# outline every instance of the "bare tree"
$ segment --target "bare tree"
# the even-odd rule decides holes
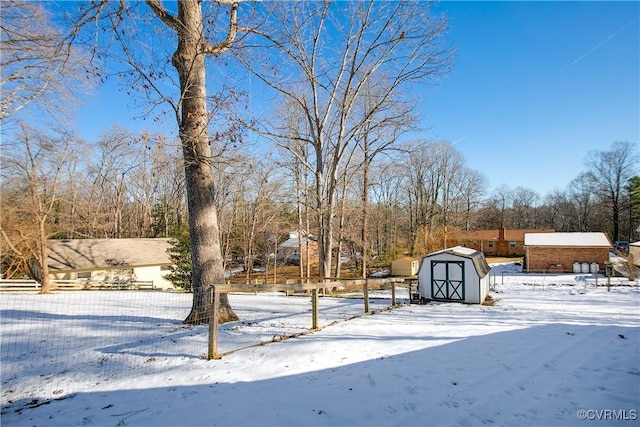
[[[443,235],[443,248],[447,248],[447,236],[448,228],[451,224],[451,214],[455,206],[455,201],[459,194],[459,188],[458,183],[460,182],[465,171],[464,159],[461,153],[449,142],[444,142],[437,145],[439,163],[437,173],[442,176],[442,188],[440,195],[439,203],[441,211],[441,216]]]
[[[371,168],[376,158],[392,149],[402,134],[415,129],[414,123],[418,120],[412,113],[416,103],[405,98],[403,102],[399,93],[392,97],[378,91],[378,84],[372,79],[364,88],[362,97],[357,106],[356,110],[360,109],[360,116],[370,118],[363,124],[360,134],[355,135],[356,147],[361,153],[361,161],[359,167],[362,171],[361,196],[361,203],[362,217],[360,233],[360,238],[362,249],[362,277],[366,278],[369,246],[368,238],[370,177]],[[388,97],[387,102],[380,106],[380,96]]]
[[[474,215],[478,210],[481,205],[481,201],[487,186],[487,178],[482,173],[467,168],[462,171],[460,178],[457,182],[458,191],[461,202],[461,211],[462,215],[461,228],[464,230],[470,230],[475,226]]]
[[[404,204],[404,191],[400,191],[404,184],[404,171],[395,159],[389,159],[386,164],[379,164],[372,177],[371,198],[373,221],[375,225],[374,236],[377,257],[388,260],[393,259],[407,251],[411,244],[409,236],[411,235],[409,225],[407,204]]]
[[[609,151],[594,151],[589,153],[585,162],[588,168],[587,177],[592,186],[593,190],[607,202],[609,206],[612,225],[612,237],[614,241],[619,240],[620,224],[620,215],[623,207],[621,203],[629,179],[638,173],[637,168],[639,157],[637,145],[627,142],[613,142]]]
[[[268,58],[243,62],[258,78],[281,97],[290,101],[302,113],[307,133],[300,136],[311,148],[313,155],[312,164],[306,159],[300,159],[314,174],[316,189],[315,209],[318,220],[320,261],[319,273],[322,278],[330,274],[332,253],[333,225],[337,204],[336,195],[342,161],[375,113],[386,107],[398,91],[413,83],[426,83],[450,70],[451,51],[443,46],[442,39],[446,26],[444,21],[430,14],[427,4],[401,1],[395,2],[294,2],[273,4],[262,27],[254,32],[262,37],[254,43],[270,48]],[[356,105],[365,94],[367,85],[374,80],[378,86],[378,97],[365,116],[358,113]],[[261,131],[285,146],[291,137],[280,128],[268,128]]]
[[[187,212],[184,185],[184,168],[179,150],[172,144],[168,144],[165,137],[158,135],[157,140],[152,145],[153,154],[150,179],[155,183],[154,203],[151,214],[152,229],[151,237],[167,237],[180,230],[186,225]]]
[[[42,2],[36,2],[16,0],[3,0],[1,7],[2,15],[0,22],[0,69],[1,73],[0,86],[2,97],[0,104],[0,123],[5,127],[19,111],[30,105],[36,107],[41,114],[49,115],[58,120],[65,118],[73,100],[78,92],[89,87],[94,80],[91,75],[84,73],[87,59],[81,52],[70,44],[66,34],[54,25]]]
[[[578,209],[576,208],[580,205],[579,195],[572,196],[570,190],[561,191],[559,190],[554,190],[545,197],[543,204],[540,209],[541,215],[542,227],[551,228],[561,232],[574,231],[579,230],[575,226],[579,221]]]
[[[126,231],[124,222],[129,219],[126,214],[131,194],[130,176],[139,168],[142,155],[134,144],[134,137],[128,130],[121,128],[114,128],[104,132],[96,145],[97,150],[91,170],[94,175],[94,184],[100,195],[97,209],[109,212],[110,216],[109,224],[111,229],[106,232],[105,237],[112,238],[130,237]]]
[[[509,185],[503,183],[494,189],[493,193],[491,197],[497,207],[499,216],[498,215],[499,220],[498,227],[501,228],[506,227],[508,223],[508,216],[511,205],[512,207],[513,191]]]
[[[7,248],[29,269],[32,276],[41,282],[41,294],[49,293],[50,287],[47,240],[54,236],[64,228],[64,222],[56,215],[62,202],[59,195],[59,187],[63,170],[67,166],[74,139],[67,134],[57,138],[38,132],[22,124],[22,132],[12,143],[6,144],[2,154],[2,169],[3,187],[7,184],[15,191],[3,193],[1,233]]]
[[[423,253],[428,250],[428,234],[430,229],[429,225],[433,223],[433,218],[438,214],[437,197],[441,183],[441,178],[436,172],[437,160],[433,153],[431,142],[416,143],[414,147],[405,147],[405,169],[404,173],[405,181],[403,186],[407,196],[407,208],[410,214],[410,231],[411,241],[410,254],[414,256],[419,253]]]
[[[238,220],[239,232],[243,246],[246,278],[250,278],[254,265],[259,254],[257,247],[261,245],[263,249],[261,255],[270,248],[268,241],[270,237],[269,230],[278,218],[280,212],[282,184],[276,171],[274,162],[270,162],[266,159],[262,161],[255,159],[251,163],[250,170],[243,175],[242,190],[239,195],[243,200],[237,207],[239,211]],[[262,265],[266,264],[267,259],[262,259]]]
[[[536,213],[536,204],[539,199],[538,193],[531,189],[519,186],[512,191],[512,198],[513,220],[512,224],[513,228],[518,229],[537,228]]]

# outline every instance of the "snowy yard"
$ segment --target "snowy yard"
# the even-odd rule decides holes
[[[517,273],[510,265],[494,266],[496,286],[494,306],[436,303],[408,306],[331,325],[318,332],[280,342],[241,350],[211,362],[194,355],[206,352],[206,327],[186,328],[174,320],[185,316],[185,303],[163,306],[162,315],[142,318],[117,297],[126,293],[115,293],[88,314],[69,319],[38,306],[50,299],[31,296],[27,316],[19,319],[32,329],[55,328],[65,351],[45,356],[52,366],[48,374],[30,371],[24,363],[26,357],[44,357],[36,354],[22,356],[17,338],[7,335],[7,312],[21,295],[2,294],[2,424],[10,426],[52,426],[93,425],[99,426],[324,425],[400,425],[637,425],[640,408],[640,287],[614,285],[609,293],[602,278],[597,289],[591,281],[577,281],[575,275],[538,275]],[[286,323],[282,308],[301,305],[299,312],[308,310],[306,298],[272,295],[263,309],[268,315],[273,310],[272,324]],[[114,303],[123,314],[107,320],[127,327],[114,329],[129,345],[112,348],[123,339],[91,326],[92,319],[114,312]],[[224,326],[240,341],[266,324],[246,320],[242,323]],[[338,319],[355,300],[337,300],[331,309]],[[99,346],[81,337],[91,333],[100,335]],[[117,359],[122,353],[133,354],[137,359]],[[285,302],[274,311],[274,299]]]

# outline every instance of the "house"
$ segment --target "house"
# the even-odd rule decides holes
[[[421,298],[427,300],[459,302],[474,304],[482,304],[489,293],[490,268],[483,253],[469,248],[458,246],[429,254],[422,259],[418,273],[418,290]]]
[[[173,284],[164,278],[165,274],[169,273],[172,262],[167,251],[171,247],[170,239],[162,238],[134,238],[130,239],[74,239],[48,240],[48,265],[50,278],[56,280],[84,280],[94,282],[152,282],[154,288],[165,289],[174,289]]]
[[[318,243],[309,236],[299,237],[298,233],[294,231],[289,234],[289,238],[278,246],[278,251],[277,258],[283,262],[298,265],[300,264],[300,260],[302,257],[303,262],[309,257],[310,263],[318,263]]]
[[[392,261],[391,267],[391,272],[392,276],[413,276],[417,274],[419,269],[420,262],[418,259],[409,257],[403,257]]]
[[[447,236],[447,244],[450,246],[461,246],[470,248],[482,252],[487,256],[525,256],[524,241],[524,234],[534,232],[543,233],[554,233],[555,229],[528,229],[510,230],[503,228],[492,230],[485,230],[467,231],[461,230],[453,232]]]
[[[575,264],[596,264],[598,269],[602,269],[609,260],[609,255],[612,245],[607,236],[600,232],[560,232],[558,233],[526,233],[524,242],[526,253],[526,260],[525,267],[526,271],[546,271],[573,272]]]

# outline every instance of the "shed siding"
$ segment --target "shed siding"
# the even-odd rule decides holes
[[[634,265],[639,266],[640,268],[640,246],[635,244],[633,244],[629,246],[629,256]]]
[[[489,286],[490,276],[488,273],[485,277],[480,278],[471,259],[447,253],[442,253],[432,256],[427,256],[423,259],[418,273],[419,281],[419,290],[422,297],[428,299],[433,299],[431,292],[431,284],[432,280],[431,271],[431,261],[464,261],[464,302],[474,304],[482,303],[489,292]]]
[[[392,262],[392,276],[413,276],[418,273],[419,265],[419,261],[415,259],[409,258],[400,258]]]
[[[527,268],[531,271],[554,270],[569,272],[573,271],[573,266],[574,262],[585,263],[597,263],[601,269],[609,259],[609,248],[583,248],[561,247],[527,247]]]

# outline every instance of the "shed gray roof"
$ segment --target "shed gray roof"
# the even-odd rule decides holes
[[[451,254],[472,260],[475,268],[480,278],[485,277],[489,272],[491,268],[489,266],[483,253],[473,249],[460,246],[449,248],[428,254],[424,258],[436,257],[440,254]]]
[[[612,246],[607,236],[601,232],[558,232],[554,233],[525,233],[524,246],[549,247],[587,247],[591,248],[602,247],[610,248]]]
[[[137,266],[168,265],[172,264],[167,249],[171,246],[169,238],[141,238],[139,239],[78,239],[48,240],[48,247],[49,251],[48,262],[49,268],[53,270],[91,270],[124,266],[132,267]]]

